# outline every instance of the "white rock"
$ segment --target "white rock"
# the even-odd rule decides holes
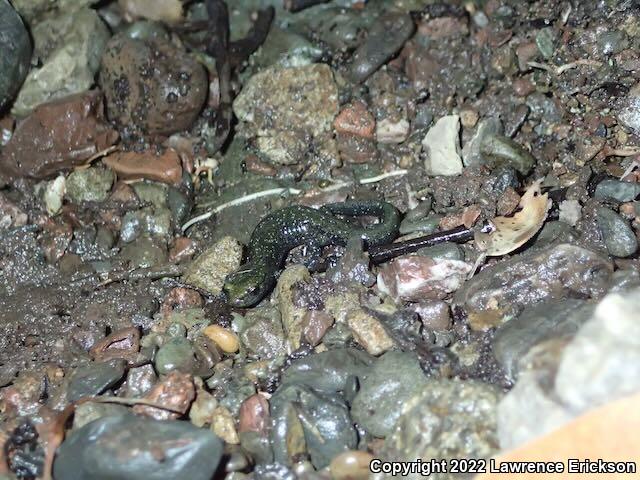
[[[59,212],[62,206],[63,200],[66,190],[66,179],[64,175],[60,175],[55,179],[46,183],[43,196],[47,213],[52,216]]]
[[[376,123],[376,138],[379,143],[383,143],[398,144],[403,142],[407,137],[409,133],[410,125],[406,119],[402,119],[397,122],[394,122],[386,118]]]
[[[460,154],[460,141],[459,137],[460,123],[458,114],[441,117],[432,128],[427,133],[422,141],[423,151],[425,154],[425,167],[429,175],[441,175],[450,176],[462,174],[463,166]]]

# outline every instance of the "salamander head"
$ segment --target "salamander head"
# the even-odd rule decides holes
[[[250,307],[255,305],[263,299],[269,291],[271,286],[265,269],[253,264],[247,263],[241,267],[238,271],[230,274],[226,277],[223,289],[229,303],[238,307]]]

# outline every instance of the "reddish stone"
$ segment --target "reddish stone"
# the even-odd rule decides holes
[[[174,149],[168,148],[163,153],[159,154],[149,150],[140,153],[136,152],[117,152],[108,156],[103,159],[103,163],[115,171],[120,179],[147,179],[172,184],[179,184],[182,179],[182,167],[179,155]]]
[[[362,101],[355,101],[350,104],[345,106],[334,120],[334,127],[337,133],[348,133],[362,137],[369,138],[373,138],[375,130],[375,119],[372,114],[368,111],[367,107]]]

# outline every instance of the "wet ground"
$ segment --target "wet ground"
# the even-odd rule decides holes
[[[1,478],[110,479],[188,478],[193,479],[369,479],[369,460],[487,458],[546,433],[591,408],[640,389],[638,333],[640,191],[640,9],[634,1],[565,2],[381,0],[190,2],[178,1],[0,0],[0,95],[0,401]],[[314,251],[312,236],[298,242],[277,270],[277,283],[251,305],[234,306],[222,288],[271,238],[251,236],[264,216],[294,205],[313,207],[353,200],[391,203],[402,217],[393,237],[400,243],[433,234],[434,244],[378,260],[356,235]],[[376,227],[375,218],[338,218],[332,219],[353,230]]]

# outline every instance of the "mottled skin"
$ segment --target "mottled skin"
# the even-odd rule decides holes
[[[229,275],[226,280],[224,290],[230,303],[239,307],[249,307],[255,305],[273,289],[278,275],[283,266],[289,252],[297,246],[304,245],[317,254],[322,247],[329,245],[346,245],[349,238],[358,235],[364,240],[366,248],[390,242],[397,237],[400,218],[399,212],[390,203],[378,201],[350,201],[341,203],[328,204],[318,209],[297,205],[286,207],[269,214],[259,222],[251,236],[246,263],[236,272]],[[367,215],[378,217],[379,223],[366,227],[359,226],[335,215],[355,217]]]

